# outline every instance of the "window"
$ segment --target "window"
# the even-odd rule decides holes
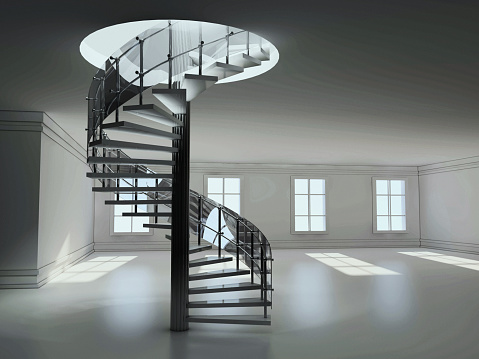
[[[122,205],[113,205],[113,223],[112,230],[113,234],[151,234],[152,230],[149,228],[144,228],[143,224],[150,222],[150,217],[143,217],[123,216],[123,213],[131,213],[135,212],[135,205],[129,204]],[[120,181],[120,187],[131,187],[130,183],[140,187],[154,187],[154,180],[138,179],[136,184],[135,184],[134,180],[129,179]],[[140,193],[120,193],[117,198],[120,200],[146,200],[148,195]],[[148,212],[148,205],[137,205],[137,213],[144,213]]]
[[[326,233],[326,179],[292,177],[291,204],[291,211],[292,215],[291,226],[291,233]]]
[[[406,179],[379,179],[373,178],[374,202],[373,200],[374,214],[374,232],[406,232]]]
[[[221,204],[239,214],[241,213],[241,187],[242,179],[240,176],[234,177],[212,176],[205,176],[205,192],[209,198]]]

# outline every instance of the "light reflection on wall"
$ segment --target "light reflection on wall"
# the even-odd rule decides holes
[[[381,267],[338,253],[305,253],[309,256],[328,266],[329,266],[349,276],[365,276],[388,275],[400,275],[400,273]]]
[[[102,277],[108,273],[122,266],[128,262],[136,258],[136,256],[103,256],[101,257],[96,257],[84,262],[82,262],[73,266],[52,280],[50,283],[85,283],[94,281]]]
[[[455,256],[451,256],[438,253],[430,252],[400,252],[398,253],[416,257],[424,259],[457,266],[460,267],[474,270],[479,271],[479,261]]]

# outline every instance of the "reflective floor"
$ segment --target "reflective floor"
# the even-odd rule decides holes
[[[173,333],[169,332],[169,252],[96,253],[38,290],[0,290],[0,359],[59,358],[172,358],[176,359],[193,358],[251,358],[348,358],[355,359],[394,358],[479,359],[479,256],[434,250],[403,249],[275,250],[272,327],[191,324],[189,332]],[[211,295],[197,296],[197,300],[218,298]],[[216,265],[210,269],[224,268],[234,263]],[[207,284],[220,284],[227,281],[223,278]],[[241,314],[241,309],[234,309],[225,313]],[[209,310],[214,314],[228,309]],[[205,280],[194,285],[206,285]],[[207,252],[196,256],[215,254]]]

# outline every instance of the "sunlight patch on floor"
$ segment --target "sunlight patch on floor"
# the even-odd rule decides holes
[[[103,256],[99,257],[93,258],[85,262],[78,263],[67,270],[49,282],[52,283],[85,283],[94,281],[102,277],[108,273],[122,266],[128,262],[136,258],[136,256]]]
[[[438,253],[430,252],[399,252],[399,253],[424,259],[457,266],[460,267],[474,270],[479,271],[479,261],[455,256],[451,256]]]
[[[399,275],[401,274],[388,269],[371,264],[367,262],[344,255],[340,253],[305,253],[309,256],[328,266],[329,266],[339,271],[344,274],[351,276],[365,276],[388,275]]]

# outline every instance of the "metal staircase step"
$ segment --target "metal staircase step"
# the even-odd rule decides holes
[[[111,132],[123,132],[144,135],[159,137],[173,140],[182,138],[180,135],[165,131],[145,126],[140,125],[135,123],[124,121],[108,123],[102,125],[102,129]]]
[[[182,89],[153,89],[152,94],[164,105],[175,114],[186,114],[186,90]]]
[[[244,71],[242,67],[231,64],[228,64],[220,62],[216,62],[214,63],[203,70],[203,73],[207,75],[215,76],[220,80],[235,75]]]
[[[131,178],[155,178],[153,179],[160,178],[173,178],[173,174],[150,173],[141,173],[143,172],[131,173],[125,172],[101,173],[95,172],[97,173],[87,173],[87,178],[102,179],[107,179],[126,178],[130,179]]]
[[[176,161],[163,160],[151,159],[139,159],[127,158],[105,157],[88,157],[87,164],[101,164],[124,165],[157,165],[174,166]]]
[[[134,204],[141,205],[146,205],[151,204],[149,205],[162,204],[172,204],[172,200],[156,200],[150,199],[152,200],[105,200],[105,204],[108,205],[136,205]]]
[[[94,141],[89,144],[89,147],[103,148],[118,149],[130,149],[143,150],[160,151],[173,153],[178,151],[177,147],[172,147],[155,145],[139,143],[120,141],[102,139],[100,140]]]
[[[191,101],[218,81],[218,77],[212,76],[201,75],[189,74],[185,74],[181,87],[186,90],[186,98],[187,102]]]
[[[243,68],[247,68],[261,65],[261,60],[258,59],[248,55],[244,53],[237,53],[239,54],[232,55],[229,60],[229,63]]]
[[[243,282],[241,283],[233,283],[221,285],[196,287],[194,288],[189,288],[189,294],[217,293],[220,292],[242,291],[255,290],[260,290],[262,285],[248,282]]]
[[[226,277],[232,276],[245,275],[250,273],[250,270],[242,269],[239,270],[235,269],[226,269],[222,270],[214,271],[198,273],[189,275],[189,280],[192,281],[197,280],[201,280]]]
[[[153,192],[172,191],[172,187],[94,187],[92,188],[93,192],[123,192],[127,193],[132,192]]]
[[[173,226],[169,223],[146,223],[148,224],[143,224],[143,227],[145,228],[149,228],[166,229],[171,229],[172,227]]]
[[[239,299],[213,300],[201,301],[197,301],[189,302],[187,305],[188,308],[207,308],[240,307],[262,307],[265,305],[270,306],[272,302],[266,301],[260,298],[241,298]]]
[[[191,316],[187,316],[187,322],[198,323],[233,324],[256,325],[264,325],[268,326],[271,325],[271,318],[269,315],[265,318],[260,315],[195,315]]]
[[[122,216],[135,217],[171,217],[172,213],[170,212],[124,212],[123,211]]]
[[[142,105],[131,105],[123,107],[123,111],[145,118],[149,120],[169,126],[174,127],[183,126],[182,122],[171,114],[165,111],[154,104],[144,104]]]
[[[252,46],[250,49],[250,56],[251,56],[261,61],[266,61],[270,60],[270,57],[269,52],[257,45],[256,46]]]
[[[196,259],[189,261],[189,266],[190,268],[195,267],[220,263],[232,261],[234,259],[231,257],[219,257],[213,256],[215,257],[208,257]]]
[[[212,245],[197,245],[195,246],[190,246],[189,250],[189,254],[197,253],[199,252],[206,251],[212,249]],[[169,239],[171,240],[171,236],[165,236],[166,238],[170,237]]]

